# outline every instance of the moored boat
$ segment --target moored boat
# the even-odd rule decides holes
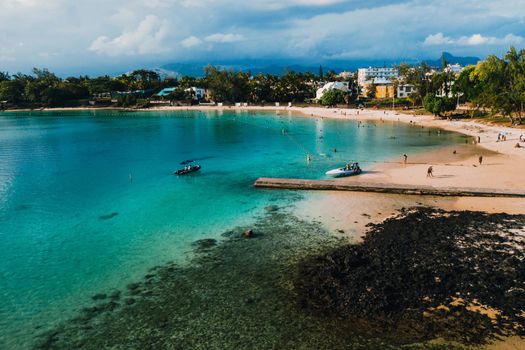
[[[326,172],[325,174],[332,177],[343,177],[355,175],[359,175],[362,171],[363,170],[359,167],[358,163],[353,163],[351,164],[347,164],[345,167],[341,168],[333,169]]]
[[[187,166],[182,169],[177,170],[172,174],[177,175],[184,175],[198,171],[202,168],[201,167],[200,165],[190,165],[188,166]]]

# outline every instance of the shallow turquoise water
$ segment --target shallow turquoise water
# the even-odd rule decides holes
[[[194,240],[206,237],[218,237],[224,230],[248,221],[268,203],[286,204],[297,196],[286,192],[255,190],[251,185],[258,176],[322,178],[325,171],[351,159],[380,161],[464,141],[464,136],[446,132],[437,132],[397,123],[366,124],[358,129],[357,122],[294,117],[289,115],[225,112],[160,112],[126,113],[114,111],[77,112],[0,113],[0,282],[0,348],[24,348],[30,343],[37,327],[47,328],[58,321],[70,317],[72,312],[87,303],[93,294],[123,285],[144,273],[150,267],[171,260],[182,261]],[[170,174],[185,159],[198,159],[204,170],[191,176],[177,177]],[[306,163],[306,153],[312,153],[312,162]]]

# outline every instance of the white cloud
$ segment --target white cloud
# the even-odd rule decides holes
[[[230,43],[242,41],[245,38],[241,35],[239,34],[227,33],[229,34],[220,33],[216,33],[206,37],[205,40],[209,42],[222,43]]]
[[[180,42],[180,43],[183,47],[190,48],[198,45],[202,43],[202,40],[195,36],[190,36]]]
[[[340,3],[345,2],[345,0],[289,0],[285,1],[281,0],[252,0],[251,2],[254,7],[259,9],[270,10],[282,10],[290,7],[309,6],[314,7],[319,7],[337,4]]]
[[[165,40],[168,30],[167,22],[160,19],[156,16],[152,15],[148,15],[141,21],[136,29],[124,32],[120,35],[112,39],[105,36],[100,36],[92,42],[89,49],[100,54],[111,56],[126,55],[140,55],[160,53],[169,50],[166,46]]]
[[[442,34],[444,33],[435,33],[437,34],[429,35],[427,36],[424,42],[424,45],[437,45],[452,44],[453,42],[452,38],[446,37]]]
[[[512,34],[508,34],[504,37],[499,38],[492,36],[484,36],[480,34],[474,34],[470,36],[462,36],[455,39],[447,36],[443,35],[443,33],[435,33],[437,34],[428,35],[425,40],[423,44],[428,46],[451,45],[469,46],[490,45],[517,45],[522,44],[525,40],[523,37],[516,35]]]

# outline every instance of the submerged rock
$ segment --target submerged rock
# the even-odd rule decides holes
[[[93,301],[94,300],[101,300],[106,299],[107,295],[104,293],[99,293],[92,296]]]
[[[140,283],[131,283],[127,285],[127,288],[131,291],[132,291],[136,290],[140,288]]]
[[[270,206],[266,206],[265,209],[268,212],[275,212],[279,210],[280,208],[276,205],[268,205]]]
[[[215,239],[208,238],[206,239],[201,239],[196,241],[192,243],[192,246],[196,247],[197,251],[205,251],[217,245],[217,240]]]
[[[114,300],[118,300],[120,298],[121,292],[117,290],[112,292],[111,291],[110,297],[109,295],[110,299]]]
[[[118,215],[120,214],[116,212],[113,212],[113,213],[105,215],[100,216],[99,219],[104,220],[108,220],[113,218]]]

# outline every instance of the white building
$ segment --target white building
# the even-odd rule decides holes
[[[398,71],[396,68],[378,67],[370,67],[366,68],[358,68],[358,85],[363,89],[367,86],[371,84],[383,84],[386,82],[390,83],[391,79],[400,77]]]
[[[349,82],[327,82],[323,87],[319,88],[316,92],[316,99],[319,100],[322,98],[325,93],[331,90],[339,90],[343,91],[347,93],[350,91]]]
[[[349,71],[342,71],[344,72],[340,72],[337,76],[337,77],[345,79],[351,78],[353,75],[353,73]]]
[[[453,74],[458,75],[464,70],[464,67],[459,64],[448,64],[446,68],[444,70],[448,72],[452,72]]]
[[[416,87],[410,84],[399,84],[397,88],[397,98],[406,98],[410,95],[416,91]]]
[[[187,92],[193,91],[194,95],[194,100],[201,100],[205,97],[206,91],[204,88],[192,87],[184,90]]]

